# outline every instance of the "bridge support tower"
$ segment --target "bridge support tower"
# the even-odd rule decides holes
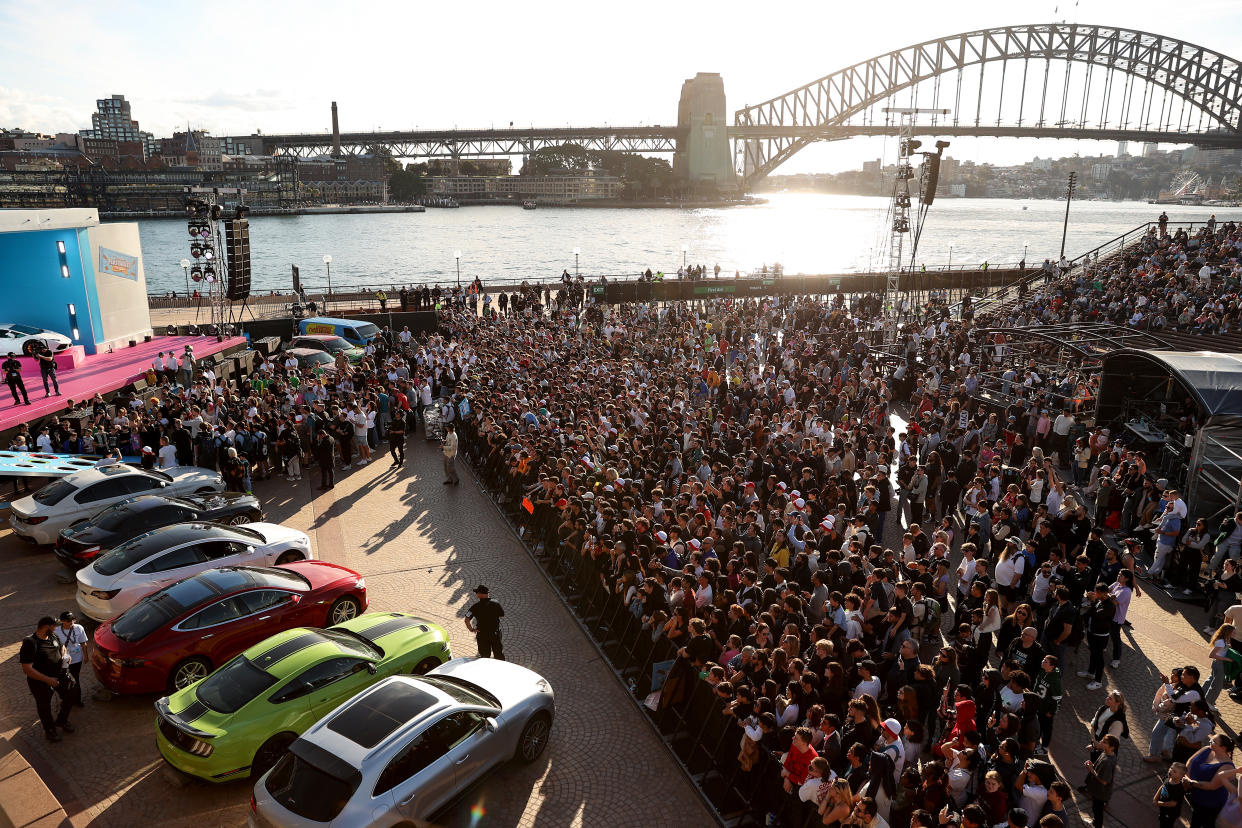
[[[737,185],[728,133],[728,117],[722,76],[718,73],[699,73],[683,83],[678,112],[678,127],[687,131],[674,154],[674,172],[693,189],[733,191]]]

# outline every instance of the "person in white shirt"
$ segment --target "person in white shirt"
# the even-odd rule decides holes
[[[175,446],[171,445],[168,436],[160,436],[160,447],[158,451],[158,467],[161,469],[168,469],[177,466]]]
[[[370,448],[367,438],[368,423],[366,414],[362,412],[359,405],[355,402],[348,416],[349,422],[353,424],[354,442],[358,448],[360,456],[359,465],[364,465],[370,461]]]
[[[63,611],[59,617],[59,625],[53,628],[53,633],[61,645],[68,659],[68,669],[75,681],[75,687],[70,696],[63,698],[63,703],[71,703],[82,707],[81,694],[80,673],[90,645],[90,638],[81,624],[77,623],[76,615],[71,611]]]
[[[39,451],[43,453],[53,453],[54,451],[49,428],[44,426],[40,431],[39,435],[36,439],[36,445]]]

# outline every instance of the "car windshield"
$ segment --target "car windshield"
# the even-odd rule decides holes
[[[298,816],[318,822],[327,823],[336,818],[355,792],[360,777],[354,774],[347,780],[337,778],[303,758],[292,753],[286,753],[273,769],[265,782],[266,789],[279,804]]]
[[[69,495],[76,491],[76,486],[62,478],[54,481],[41,488],[33,496],[33,500],[42,505],[53,505],[59,502]]]
[[[448,695],[455,700],[464,704],[490,706],[500,708],[501,704],[497,698],[487,691],[477,685],[454,676],[444,675],[424,675],[418,679],[430,684]]]
[[[18,324],[13,324],[8,327],[15,332],[25,335],[32,335],[42,333],[41,329],[26,325]]]
[[[361,339],[368,340],[375,338],[379,333],[378,329],[374,324],[368,323],[355,324],[355,330]]]
[[[145,597],[113,621],[112,632],[120,639],[131,642],[140,640],[186,611],[218,596],[220,592],[205,575],[199,575],[174,584]]]
[[[195,691],[196,698],[210,709],[220,713],[230,714],[236,712],[261,693],[275,684],[278,678],[258,668],[243,656],[238,656],[199,684]]]
[[[152,551],[145,542],[150,533],[146,533],[130,540],[114,548],[100,557],[93,565],[93,569],[102,576],[113,576],[141,562],[151,555]]]
[[[360,635],[351,631],[342,629],[322,629],[315,632],[337,643],[344,650],[355,653],[367,659],[374,660],[382,658],[384,654],[380,648]]]
[[[334,337],[329,339],[319,340],[328,352],[335,353],[349,350],[351,346],[343,339],[339,337]]]
[[[302,355],[301,360],[308,364],[328,364],[333,363],[332,357],[328,354],[322,351],[317,351],[312,354]]]

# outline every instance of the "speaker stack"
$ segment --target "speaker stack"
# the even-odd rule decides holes
[[[231,301],[243,300],[249,297],[251,290],[251,264],[248,219],[238,218],[225,221],[225,240],[228,274],[227,299]]]

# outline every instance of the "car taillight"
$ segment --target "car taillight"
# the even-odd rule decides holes
[[[254,797],[253,792],[250,797],[250,808],[252,813],[257,814],[257,804],[255,796]]]
[[[214,751],[214,747],[209,743],[190,736],[186,741],[186,750],[193,755],[204,757],[209,757]]]
[[[112,590],[93,590],[89,593],[91,597],[97,598],[103,600],[110,600],[116,596],[122,590],[118,589]]]
[[[109,661],[115,665],[130,668],[134,668],[144,666],[149,662],[145,659],[139,658],[121,658],[114,656],[110,656]]]
[[[24,522],[31,525],[35,525],[40,524],[48,520],[48,516],[30,516],[26,517],[23,517]]]
[[[77,559],[88,559],[96,557],[102,549],[97,545],[73,553],[73,557]]]

